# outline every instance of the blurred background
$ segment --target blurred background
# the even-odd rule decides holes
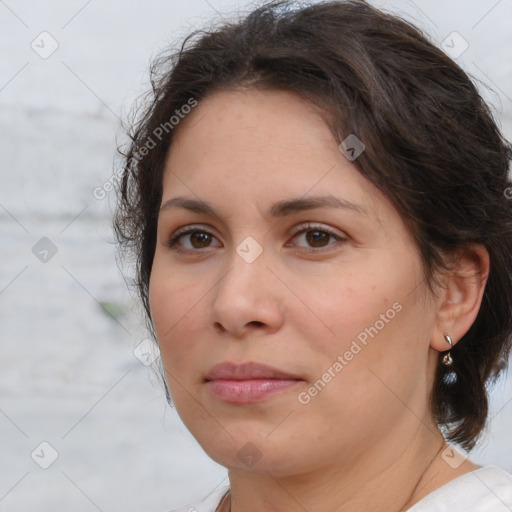
[[[125,119],[136,98],[148,89],[148,66],[152,56],[208,21],[250,8],[253,3],[215,0],[153,0],[126,2],[118,0],[45,0],[0,0],[0,244],[2,258],[0,268],[0,511],[7,512],[66,510],[75,512],[164,511],[197,500],[225,482],[226,470],[210,460],[183,426],[175,410],[167,405],[163,388],[154,368],[159,362],[147,341],[139,306],[118,271],[111,229],[113,172],[116,167],[116,137],[121,137],[120,120]],[[401,15],[420,26],[474,77],[490,87],[480,86],[507,138],[512,138],[512,0],[445,1],[437,0],[370,2]],[[483,443],[471,455],[477,463],[498,465],[512,472],[512,379],[503,378],[492,390],[491,421]]]

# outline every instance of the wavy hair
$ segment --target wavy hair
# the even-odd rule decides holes
[[[470,243],[484,244],[490,256],[490,271],[479,313],[471,328],[452,349],[453,366],[438,364],[430,397],[431,412],[448,439],[470,450],[484,429],[488,413],[487,385],[496,380],[508,361],[512,336],[512,183],[508,174],[512,152],[476,87],[464,71],[409,22],[357,0],[329,1],[302,7],[286,0],[269,2],[236,20],[222,21],[215,26],[193,32],[183,42],[179,50],[159,57],[151,67],[152,92],[129,131],[130,142],[123,150],[123,171],[118,185],[114,229],[121,253],[132,255],[136,269],[135,285],[145,310],[148,327],[154,335],[148,298],[148,289],[155,248],[158,211],[161,202],[164,162],[178,125],[170,119],[215,91],[239,88],[281,89],[297,93],[321,107],[330,130],[339,142],[354,133],[365,143],[366,151],[353,162],[359,173],[378,187],[393,204],[413,235],[430,290],[434,293],[436,271],[448,267],[443,255],[457,253]]]

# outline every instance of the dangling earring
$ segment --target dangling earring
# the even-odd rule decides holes
[[[447,366],[451,366],[453,362],[451,355],[449,350],[448,353],[443,356],[441,362]],[[453,341],[449,335],[445,334],[444,337],[449,344],[451,349],[453,345]]]

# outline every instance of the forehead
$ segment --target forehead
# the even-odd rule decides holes
[[[291,197],[333,194],[362,205],[379,221],[383,214],[379,209],[392,207],[375,186],[362,176],[355,167],[339,150],[338,144],[317,107],[295,93],[271,90],[234,90],[215,92],[206,98],[180,123],[167,156],[164,177],[163,203],[173,196],[190,196],[234,210],[243,203],[251,203],[261,211],[267,211],[269,205]]]
[[[303,153],[307,149],[318,149],[321,140],[326,144],[335,144],[334,138],[320,115],[321,111],[306,100],[293,92],[269,90],[235,90],[216,92],[204,98],[179,126],[176,132],[171,149],[181,145],[194,145],[194,154],[211,157],[225,156],[225,150],[229,149],[233,156],[240,154],[237,150],[251,151],[251,149],[258,150],[255,154],[248,154],[247,158],[263,158],[278,147],[282,153],[286,151]],[[266,146],[267,152],[260,153],[261,148]]]
[[[302,177],[313,184],[336,165],[341,174],[358,174],[349,161],[344,158],[338,149],[338,145],[321,115],[320,110],[297,94],[285,91],[263,90],[235,90],[214,93],[206,98],[180,123],[167,156],[166,169],[191,178],[195,176],[202,179],[221,179],[225,182],[238,179],[255,182],[265,176],[279,181],[283,179],[296,181]]]

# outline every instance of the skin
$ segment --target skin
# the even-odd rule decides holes
[[[237,512],[268,511],[404,511],[433,490],[478,466],[467,460],[454,469],[443,460],[444,439],[432,419],[427,402],[440,352],[450,349],[442,334],[448,333],[456,344],[474,322],[481,302],[490,260],[484,247],[473,245],[460,258],[457,274],[442,275],[436,299],[428,292],[416,247],[396,209],[354,166],[342,153],[316,108],[296,94],[283,91],[229,90],[210,94],[179,124],[165,164],[162,205],[177,196],[210,202],[219,217],[178,207],[163,209],[159,215],[157,240],[150,282],[150,306],[170,391],[179,416],[210,457],[230,470],[231,500],[224,500],[221,509]],[[265,363],[304,379],[291,389],[254,404],[228,404],[215,397],[203,380],[212,366],[223,361]],[[308,390],[334,363],[366,327],[372,326],[397,302],[401,308],[306,406],[299,402],[297,394]],[[366,213],[347,208],[321,207],[274,218],[267,211],[278,200],[329,195],[358,204]],[[264,251],[249,264],[235,250],[248,235],[254,238]],[[200,240],[185,234],[178,242],[181,252],[166,245],[178,228],[191,225],[205,234]],[[260,459],[251,467],[236,455],[248,442]],[[328,228],[345,241],[325,235],[315,244],[312,232]],[[307,221],[316,224],[308,232],[294,235]],[[471,277],[480,270],[482,278]]]

